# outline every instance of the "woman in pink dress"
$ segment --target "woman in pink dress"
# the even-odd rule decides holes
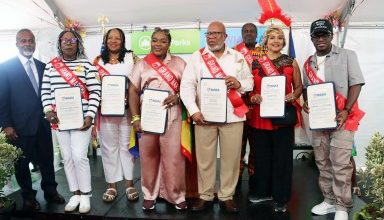
[[[129,76],[130,83],[129,88],[129,107],[132,114],[132,125],[135,131],[142,134],[139,140],[141,171],[141,185],[144,198],[142,210],[154,210],[157,197],[160,197],[175,205],[176,209],[186,210],[187,206],[185,200],[185,159],[182,154],[180,146],[181,120],[181,105],[179,95],[179,83],[186,64],[180,57],[170,55],[169,50],[171,42],[171,36],[168,29],[155,28],[151,38],[151,52],[143,59],[137,62],[132,73]],[[168,114],[165,132],[162,134],[158,134],[143,132],[141,125],[140,107],[141,105],[141,95],[146,88],[153,89],[165,90],[169,91],[169,96],[164,100],[163,104]],[[169,75],[173,80],[169,81],[170,77],[165,77],[161,74],[162,70],[167,70]],[[156,64],[162,66],[156,70]]]

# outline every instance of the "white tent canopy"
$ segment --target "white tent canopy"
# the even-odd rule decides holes
[[[258,26],[257,20],[261,13],[257,0],[239,0],[235,1],[211,0],[196,0],[192,1],[180,0],[147,1],[115,0],[104,1],[100,0],[64,0],[0,0],[0,62],[14,55],[17,51],[15,44],[15,34],[18,29],[29,28],[33,30],[36,36],[38,50],[35,55],[47,62],[56,52],[55,45],[60,27],[66,17],[78,21],[87,33],[85,44],[89,58],[93,59],[99,51],[101,40],[101,27],[97,20],[101,16],[106,16],[109,20],[105,27],[121,27],[127,33],[127,48],[131,47],[130,35],[131,30],[143,30],[145,25],[149,30],[155,26],[162,26],[174,29],[179,28],[194,28],[205,27],[211,20],[219,20],[225,22],[227,26],[239,27],[246,22],[255,22]],[[359,100],[362,109],[366,110],[366,115],[355,138],[358,149],[357,165],[362,167],[364,160],[364,147],[366,147],[373,132],[378,131],[384,133],[384,116],[383,112],[384,108],[384,92],[380,87],[384,84],[384,80],[379,77],[384,76],[382,53],[384,46],[381,42],[384,38],[384,14],[382,10],[384,6],[384,0],[356,0],[355,8],[350,19],[349,27],[344,47],[356,50],[366,81]],[[286,14],[292,18],[293,33],[298,63],[302,65],[307,56],[315,52],[309,37],[309,25],[312,21],[325,16],[346,4],[347,0],[275,0]]]

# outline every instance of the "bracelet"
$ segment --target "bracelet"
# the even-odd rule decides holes
[[[141,120],[141,116],[139,115],[133,115],[132,117],[131,124],[132,124],[137,121]]]

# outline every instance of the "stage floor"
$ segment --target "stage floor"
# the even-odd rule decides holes
[[[283,214],[278,214],[274,213],[271,204],[255,205],[250,205],[247,200],[248,186],[248,178],[245,171],[244,174],[241,189],[236,195],[235,199],[238,203],[240,207],[240,213],[236,214],[230,214],[220,209],[218,202],[215,203],[213,209],[202,212],[182,211],[175,210],[174,206],[162,200],[158,201],[156,206],[156,210],[148,213],[142,211],[142,196],[138,202],[129,202],[124,193],[124,189],[121,183],[118,186],[118,198],[112,203],[104,203],[101,198],[106,186],[104,179],[102,165],[100,157],[90,158],[93,187],[91,201],[91,212],[85,215],[81,215],[77,212],[73,213],[64,213],[64,205],[48,205],[45,201],[41,190],[38,191],[37,198],[41,205],[41,210],[38,212],[26,212],[21,210],[22,204],[21,194],[19,190],[9,196],[17,202],[17,208],[12,214],[11,220],[54,219],[54,220],[91,219],[184,219],[214,220],[212,219],[229,220],[239,219],[282,220],[318,220],[333,219],[334,214],[330,214],[326,216],[312,216],[310,211],[313,206],[322,201],[322,197],[317,184],[318,172],[312,160],[294,160],[293,167],[293,180],[292,197],[289,203],[287,212]],[[56,180],[58,183],[58,190],[68,201],[71,196],[68,187],[63,168],[56,173]],[[362,208],[366,203],[356,196],[354,199],[354,208],[349,215],[351,220],[353,213]],[[140,179],[135,177],[135,187],[140,190]],[[135,167],[135,176],[140,177],[140,172],[139,165]],[[39,182],[36,181],[34,189],[39,188]],[[5,219],[5,217],[0,216],[0,219]],[[192,202],[189,198],[188,203]]]

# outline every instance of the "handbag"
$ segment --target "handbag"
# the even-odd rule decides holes
[[[291,105],[286,105],[285,108],[285,113],[283,118],[272,118],[272,124],[275,125],[292,125],[296,124],[297,119],[296,108],[295,106]]]

